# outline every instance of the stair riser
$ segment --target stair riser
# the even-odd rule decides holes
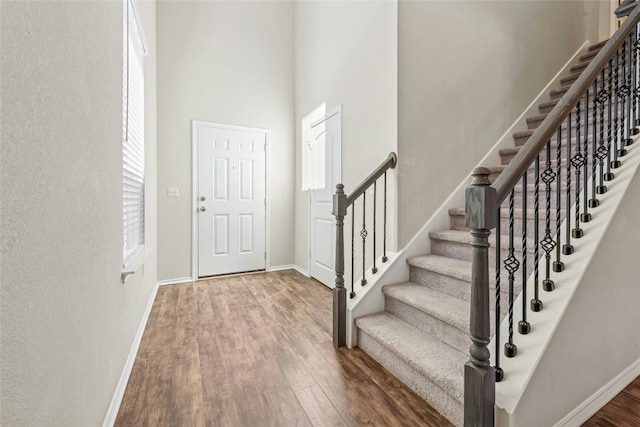
[[[455,230],[468,231],[470,230],[464,225],[464,216],[457,216],[451,216],[451,228]],[[514,233],[517,235],[521,235],[523,226],[522,226],[522,218],[514,218]],[[509,226],[509,218],[503,216],[500,221],[501,231],[506,232]],[[538,224],[539,228],[539,233],[543,235],[546,225],[546,221],[543,214],[540,217]],[[533,232],[534,222],[532,218],[527,218],[527,230],[529,235],[533,236]],[[555,212],[552,210],[551,230],[555,230]]]
[[[385,310],[415,327],[427,333],[452,347],[457,349],[462,352],[468,351],[470,341],[468,331],[463,331],[445,322],[400,301],[386,295],[385,298]]]
[[[362,330],[358,330],[358,346],[389,371],[435,409],[457,426],[463,426],[463,418],[464,408],[462,403],[410,366],[402,359],[382,345],[374,338]]]
[[[464,243],[444,241],[437,239],[431,239],[431,252],[435,255],[445,256],[470,262],[472,258],[472,249],[471,245]],[[533,259],[533,248],[530,244],[527,257],[527,271],[529,272],[533,271],[534,260]],[[508,255],[507,241],[501,241],[501,262],[508,258]],[[495,266],[495,247],[489,247],[489,266]],[[519,261],[521,257],[521,251],[516,248],[515,254]]]
[[[444,275],[428,270],[412,266],[410,266],[410,281],[424,286],[429,288],[463,300],[469,302],[471,286],[470,282]],[[490,307],[495,307],[495,289],[493,279],[490,286]],[[501,293],[501,301],[508,301],[508,294],[505,287]],[[519,294],[521,285],[519,278],[516,284],[516,289]],[[503,303],[501,309],[502,314],[506,314],[507,308]]]

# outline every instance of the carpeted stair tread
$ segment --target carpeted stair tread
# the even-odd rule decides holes
[[[382,312],[356,319],[356,326],[383,345],[388,350],[394,353],[403,361],[458,401],[463,402],[463,366],[469,360],[467,355],[445,344],[441,341],[386,312]]]
[[[588,52],[580,56],[579,59],[581,62],[590,61],[596,56],[599,51],[597,48],[596,50]]]
[[[449,242],[467,244],[471,247],[472,237],[470,231],[460,230],[443,230],[433,231],[429,233],[429,238]],[[520,239],[514,239],[513,246],[515,250],[521,252],[522,250],[522,243]],[[491,234],[489,238],[489,242],[492,248],[495,248],[495,235]],[[501,242],[508,242],[509,240],[508,235],[501,235]],[[506,245],[505,244],[501,245],[501,250],[506,250]],[[532,251],[532,244],[527,248]]]
[[[470,262],[442,256],[429,254],[430,255],[422,255],[408,258],[407,261],[408,265],[426,270],[432,271],[442,275],[449,276],[461,280],[471,282],[471,264]]]
[[[465,216],[465,208],[450,208],[449,211],[449,215],[454,216]],[[523,215],[523,209],[519,208],[514,208],[514,219],[522,219]],[[500,209],[500,216],[503,218],[509,218],[509,209],[504,207]],[[532,219],[535,214],[535,209],[527,209],[526,214],[528,219]],[[539,217],[544,217],[546,211],[543,209],[538,209]],[[555,205],[552,211],[555,219]]]
[[[465,301],[437,291],[416,283],[408,282],[400,284],[387,285],[382,288],[384,294],[390,297],[400,301],[446,323],[455,327],[463,332],[468,332],[469,327],[468,323],[469,319],[470,307],[469,303]]]
[[[598,51],[606,44],[609,39],[607,39],[593,44],[589,46],[588,50],[589,52]]]
[[[577,79],[581,74],[580,72],[576,72],[568,75],[565,77],[561,78],[560,83],[563,86],[567,84],[571,84],[577,80]]]
[[[553,107],[558,104],[559,99],[555,99],[551,100],[542,102],[538,105],[538,108],[541,113],[546,113],[550,112]]]
[[[582,62],[584,63],[577,64],[573,66],[570,67],[570,72],[580,72],[585,70],[589,64],[591,62]]]

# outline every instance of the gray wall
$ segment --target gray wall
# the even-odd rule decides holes
[[[398,245],[403,247],[458,185],[586,39],[597,41],[599,3],[589,1],[531,1],[527,2],[481,1],[436,1],[422,2],[400,1],[398,5],[399,24],[398,29],[398,143],[399,159],[398,196],[399,216]]]
[[[158,197],[159,280],[191,277],[192,196],[192,158],[191,119],[271,129],[269,181],[271,244],[268,248],[273,266],[293,264],[293,218],[294,214],[293,159],[293,2],[158,2],[157,4],[158,34]],[[167,198],[167,187],[179,187],[179,198]]]
[[[390,151],[397,151],[397,90],[398,34],[397,1],[302,1],[295,4],[295,100],[296,132],[295,262],[299,267],[308,268],[308,192],[301,192],[301,120],[322,103],[326,103],[327,112],[342,103],[342,174],[345,191],[349,192],[386,158]],[[390,172],[389,224],[395,224],[395,174]],[[389,235],[390,248],[395,248],[395,227],[390,227]]]
[[[145,308],[156,281],[156,255],[152,250],[142,270],[123,285],[120,280],[122,261],[122,82],[123,18],[122,1],[97,2],[1,2],[1,63],[2,67],[1,184],[1,334],[1,424],[9,426],[98,426],[103,422]],[[145,64],[150,71],[147,77],[147,193],[146,244],[156,248],[155,187],[155,88],[154,63],[155,14],[153,2],[140,5],[151,53]]]

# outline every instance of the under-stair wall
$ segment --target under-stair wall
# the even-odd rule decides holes
[[[602,197],[601,204],[594,213],[594,221],[583,226],[594,230],[585,230],[585,235],[602,235],[600,242],[576,241],[576,245],[597,245],[591,259],[568,258],[563,276],[578,281],[569,290],[559,287],[550,295],[543,312],[531,314],[532,324],[536,324],[535,315],[544,316],[544,310],[554,311],[554,306],[564,304],[562,292],[574,292],[541,357],[530,376],[521,395],[514,396],[507,373],[504,382],[496,384],[496,406],[513,406],[507,411],[498,408],[496,422],[497,426],[577,426],[584,422],[640,374],[640,334],[637,329],[640,324],[640,253],[637,246],[640,241],[640,226],[637,221],[640,205],[640,140],[630,147],[623,166],[616,171],[616,184]],[[522,339],[518,350],[525,355],[528,344]],[[535,339],[534,333],[519,338]],[[546,322],[538,323],[543,330]]]

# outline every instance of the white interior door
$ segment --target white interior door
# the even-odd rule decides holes
[[[340,109],[337,109],[318,122],[312,124],[309,129],[308,140],[311,149],[315,154],[312,158],[315,164],[310,166],[315,170],[316,180],[316,189],[311,189],[309,193],[310,201],[310,229],[309,272],[311,276],[327,286],[333,288],[335,283],[335,219],[332,214],[333,202],[333,195],[336,186],[341,180],[341,116]]]
[[[197,138],[197,186],[198,250],[197,265],[198,277],[241,272],[265,269],[266,251],[266,184],[266,131],[248,128],[228,127],[200,123],[196,126]]]

